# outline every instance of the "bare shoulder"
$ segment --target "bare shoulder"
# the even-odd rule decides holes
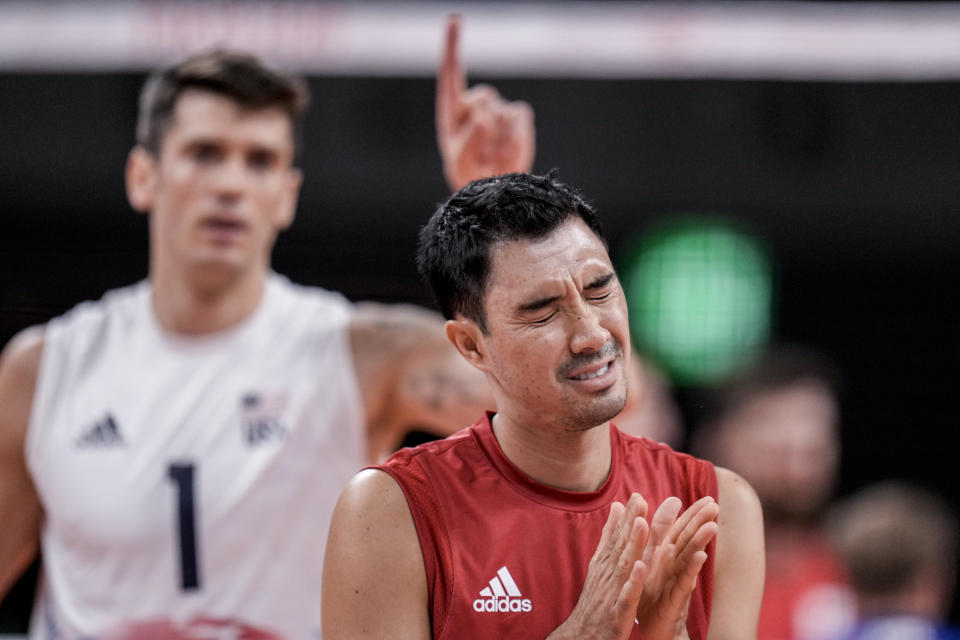
[[[728,509],[744,510],[756,516],[761,516],[761,508],[759,499],[755,491],[747,481],[734,471],[721,467],[716,467],[719,494],[718,499],[722,512],[725,505],[729,505]]]
[[[355,307],[355,312],[350,324],[350,338],[354,364],[363,386],[376,397],[383,395],[378,387],[390,383],[411,356],[426,347],[442,346],[446,342],[443,329],[443,321],[441,316],[426,309],[409,304],[386,304],[371,302],[360,302]]]
[[[425,569],[416,529],[403,492],[395,480],[385,472],[369,469],[358,473],[344,489],[335,509],[325,555],[322,596],[323,631],[325,636],[344,638],[379,637],[430,638]]]
[[[11,339],[0,355],[0,408],[0,441],[7,445],[18,445],[22,443],[25,435],[37,380],[44,343],[44,326],[34,326],[20,332]]]
[[[398,408],[389,403],[395,396],[396,388],[402,382],[407,371],[418,358],[431,357],[440,349],[450,349],[444,334],[442,317],[438,314],[412,304],[387,304],[371,302],[356,303],[355,312],[350,324],[350,339],[354,365],[364,398],[368,419],[373,424],[378,424],[387,415],[392,420]]]
[[[415,528],[403,492],[395,480],[385,472],[373,469],[366,469],[355,475],[343,489],[334,510],[325,554],[324,585],[336,585],[337,589],[324,589],[324,603],[333,598],[339,602],[346,594],[341,592],[344,581],[363,580],[364,572],[357,570],[363,568],[377,555],[389,553],[389,548],[398,530],[405,531],[416,537]]]
[[[763,546],[763,517],[760,500],[751,485],[737,473],[725,468],[717,467],[719,517],[718,522],[721,532],[728,532],[726,536],[721,534],[719,538],[737,539],[746,544],[752,544],[762,552]]]
[[[391,514],[398,516],[409,515],[409,511],[403,491],[398,484],[388,473],[375,469],[365,469],[354,476],[344,488],[336,506],[336,512],[348,518],[357,517],[362,519],[369,516],[379,520]]]
[[[20,376],[31,376],[35,377],[38,370],[44,342],[45,329],[44,325],[36,325],[18,332],[5,346],[0,357],[0,367],[11,375]]]
[[[350,324],[350,334],[355,356],[381,353],[385,350],[392,351],[409,349],[417,346],[422,340],[428,337],[443,339],[443,318],[437,313],[413,304],[388,304],[373,302],[360,302],[355,304],[355,312]]]

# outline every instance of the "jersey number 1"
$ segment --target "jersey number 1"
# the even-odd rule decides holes
[[[197,556],[196,535],[196,518],[194,470],[194,464],[170,464],[168,471],[169,476],[176,486],[178,506],[177,522],[179,535],[180,564],[181,572],[181,588],[186,591],[198,589],[200,585]]]

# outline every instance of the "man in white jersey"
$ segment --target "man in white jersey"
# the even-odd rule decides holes
[[[0,598],[43,548],[43,574],[31,625],[32,638],[106,638],[319,637],[322,560],[330,514],[345,481],[364,464],[381,459],[402,441],[405,426],[442,429],[467,424],[493,401],[484,379],[463,363],[444,338],[440,316],[414,307],[348,303],[340,294],[295,285],[270,270],[270,255],[277,233],[292,223],[301,181],[295,140],[306,97],[303,82],[264,69],[255,59],[229,51],[196,56],[151,78],[142,95],[136,145],[125,168],[130,205],[150,215],[150,278],[14,337],[0,362]],[[493,173],[528,169],[533,156],[532,114],[526,106],[506,103],[494,92],[470,93],[461,87],[455,101],[456,120],[439,133],[448,178],[470,180],[469,170]]]

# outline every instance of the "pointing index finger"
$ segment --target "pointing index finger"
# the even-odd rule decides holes
[[[452,126],[455,118],[455,111],[462,95],[466,88],[466,81],[465,74],[460,64],[458,50],[460,23],[459,15],[453,14],[448,17],[444,51],[437,77],[437,109],[438,125],[445,130]]]

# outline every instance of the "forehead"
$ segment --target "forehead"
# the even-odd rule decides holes
[[[241,141],[279,149],[293,148],[291,121],[286,112],[281,107],[247,108],[228,97],[217,93],[200,89],[187,89],[179,95],[175,104],[170,125],[164,137],[164,145],[170,141],[183,142],[198,139],[210,139],[226,141]]]
[[[608,253],[602,241],[579,217],[574,216],[548,235],[537,239],[522,239],[499,242],[490,248],[490,274],[487,285],[488,296],[522,296],[549,293],[545,289],[561,286],[572,279],[576,283],[581,284],[613,270]]]

